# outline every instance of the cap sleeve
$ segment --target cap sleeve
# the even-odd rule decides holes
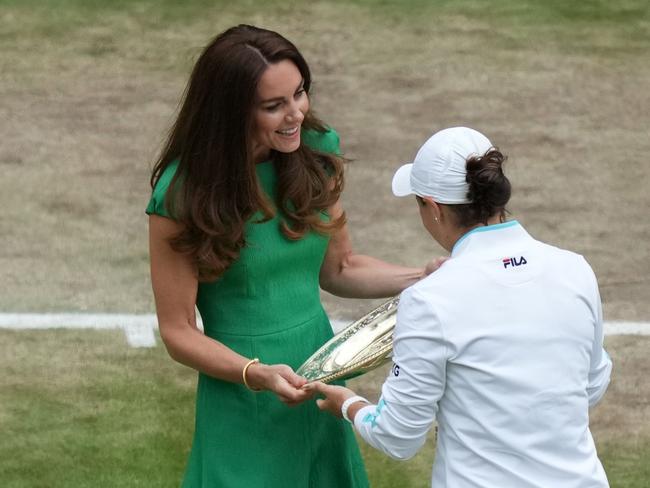
[[[174,161],[165,169],[154,187],[150,200],[145,211],[149,215],[157,215],[169,218],[172,218],[165,205],[165,198],[172,179],[176,172],[178,165],[178,161]]]
[[[320,132],[312,129],[303,131],[302,136],[306,145],[315,150],[340,156],[341,155],[339,134],[332,128],[327,128],[326,132]]]

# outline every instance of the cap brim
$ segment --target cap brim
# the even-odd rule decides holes
[[[393,177],[392,182],[392,191],[394,195],[398,197],[402,197],[407,196],[413,194],[411,187],[410,177],[413,164],[409,163],[402,166],[398,169]]]

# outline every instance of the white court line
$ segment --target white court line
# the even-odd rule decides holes
[[[0,329],[45,329],[60,328],[83,329],[123,329],[128,343],[132,347],[155,347],[156,343],[154,331],[157,327],[157,318],[155,314],[93,314],[71,313],[49,314],[11,313],[1,313],[0,318]]]
[[[93,314],[71,313],[49,314],[11,313],[0,313],[0,329],[29,329],[33,330],[59,328],[84,329],[123,329],[128,343],[131,347],[152,347],[156,345],[155,331],[157,327],[157,319],[155,314]],[[604,324],[605,335],[650,335],[650,322],[611,321]],[[336,333],[353,321],[331,320],[332,327]],[[199,321],[199,327],[203,325]]]
[[[650,322],[638,322],[616,321],[604,322],[605,335],[650,335]]]

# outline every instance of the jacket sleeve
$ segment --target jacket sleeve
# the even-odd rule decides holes
[[[588,398],[590,407],[595,405],[601,400],[605,393],[609,384],[612,370],[612,362],[608,354],[603,347],[604,333],[602,307],[601,300],[596,279],[592,271],[594,292],[593,301],[594,327],[594,340],[591,355],[590,366],[587,389]]]
[[[445,389],[447,349],[440,324],[432,308],[431,304],[412,287],[402,293],[397,314],[397,321],[394,333],[393,356],[394,363],[388,377],[382,387],[382,394],[378,404],[365,407],[355,415],[355,428],[364,439],[375,448],[396,459],[408,459],[415,455],[425,442],[427,433],[435,419],[438,403]]]

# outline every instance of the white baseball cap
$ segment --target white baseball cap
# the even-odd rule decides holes
[[[448,204],[459,204],[470,203],[467,197],[469,186],[466,180],[466,161],[472,156],[481,156],[491,148],[492,144],[484,135],[477,131],[466,127],[454,127],[441,130],[430,137],[418,151],[414,161],[399,168],[392,179],[392,192],[399,197],[410,195],[429,196],[439,203]]]

